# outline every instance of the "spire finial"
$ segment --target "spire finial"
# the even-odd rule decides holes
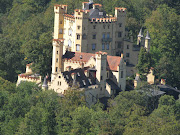
[[[148,31],[147,32],[145,39],[150,39],[150,35]]]
[[[142,28],[141,28],[139,33],[138,36],[139,37],[143,37],[142,30]]]

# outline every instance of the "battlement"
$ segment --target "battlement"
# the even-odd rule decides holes
[[[109,18],[93,18],[92,17],[91,22],[95,22],[98,23],[96,22],[102,23],[100,22],[104,23],[108,23],[115,22],[117,21],[117,18],[115,17],[111,17]]]
[[[89,14],[90,10],[89,10],[75,9],[74,11],[74,15],[76,19],[78,19],[87,18],[85,19],[89,18]],[[81,18],[76,18],[79,17]]]
[[[125,12],[126,10],[126,8],[120,7],[115,7],[115,11],[116,10],[120,12]]]
[[[54,7],[54,12],[60,13],[58,12],[63,11],[65,13],[67,13],[67,9],[68,5],[61,5],[55,4]]]
[[[75,21],[75,17],[72,15],[68,14],[64,14],[64,19],[72,21]]]
[[[98,51],[100,52],[96,52],[96,53],[98,56],[103,55],[107,56],[108,53],[106,52]]]

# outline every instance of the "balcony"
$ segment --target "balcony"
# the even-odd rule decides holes
[[[111,42],[112,40],[112,38],[102,38],[102,42]]]

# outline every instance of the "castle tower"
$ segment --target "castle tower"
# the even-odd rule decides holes
[[[151,51],[150,50],[150,35],[148,31],[147,32],[145,39],[145,47],[147,52]]]
[[[54,76],[61,70],[62,72],[64,68],[62,60],[63,52],[63,40],[61,39],[53,39],[53,47],[52,62],[52,73],[51,80],[54,80]]]
[[[67,13],[67,5],[57,5],[57,3],[54,7],[55,18],[54,21],[54,39],[61,39],[63,38],[64,28],[64,13]]]
[[[142,40],[143,36],[142,32],[142,28],[141,27],[139,34],[138,33],[137,45],[141,46],[142,44]]]
[[[124,8],[116,7],[115,10],[115,16],[117,19],[117,25],[116,30],[118,30],[117,33],[119,35],[115,36],[118,37],[119,40],[120,37],[124,38],[125,36],[125,31],[126,17],[126,8]],[[119,31],[120,33],[121,31],[121,36],[120,35]]]
[[[106,83],[105,82],[107,78],[106,79],[106,75],[107,59],[107,54],[108,53],[99,51],[98,53],[97,51],[95,58],[96,56],[96,70],[97,70],[96,72],[97,84],[101,85],[100,86],[100,95],[102,95],[102,97],[105,93],[106,88],[105,90]]]
[[[76,9],[74,12],[75,22],[75,43],[74,45],[75,51],[83,52],[87,52],[88,51],[87,48],[87,43],[88,27],[88,23],[89,11],[87,10],[83,11],[85,10]]]
[[[118,87],[122,88],[121,89],[121,90],[125,90],[126,88],[126,66],[124,65],[124,61],[123,54],[121,54],[121,59],[119,67],[119,72],[118,83]]]

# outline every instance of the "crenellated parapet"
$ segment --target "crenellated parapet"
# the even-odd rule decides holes
[[[67,13],[67,9],[68,5],[61,5],[55,4],[54,7],[54,12],[57,13]]]
[[[115,17],[112,17],[108,18],[93,18],[90,20],[92,24],[94,22],[97,23],[110,23],[118,21],[117,20],[117,18]]]

